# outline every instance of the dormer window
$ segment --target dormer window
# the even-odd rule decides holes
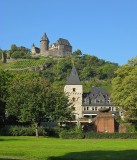
[[[73,88],[73,92],[77,91],[76,90],[76,88]]]

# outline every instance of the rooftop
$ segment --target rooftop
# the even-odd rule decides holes
[[[67,80],[67,83],[65,84],[70,85],[81,85],[81,83],[76,69],[74,65],[73,66],[73,67],[71,71],[71,73]]]

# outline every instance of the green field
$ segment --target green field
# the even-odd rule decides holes
[[[94,139],[72,140],[65,140],[54,138],[46,138],[42,137],[38,138],[32,137],[5,137],[1,136],[0,139],[0,160],[20,159],[33,160],[43,159],[44,160],[136,160],[137,158],[137,139],[135,140],[124,140],[120,139],[114,140],[110,140],[99,139],[101,140]]]

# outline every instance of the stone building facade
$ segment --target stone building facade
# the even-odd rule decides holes
[[[88,118],[92,118],[96,117],[99,112],[99,108],[100,109],[110,108],[109,114],[110,113],[113,115],[119,114],[115,106],[113,105],[109,94],[104,88],[100,87],[92,87],[89,93],[83,93],[83,87],[80,81],[78,74],[74,65],[73,66],[73,67],[69,77],[68,76],[67,82],[64,88],[64,92],[68,95],[70,102],[72,102],[74,106],[74,110],[73,111],[76,119],[81,118],[87,117]]]
[[[82,101],[83,87],[79,79],[75,66],[73,66],[71,73],[67,80],[67,82],[64,88],[64,92],[66,93],[69,98],[70,102],[72,102],[74,106],[73,109],[74,114],[77,120],[77,118],[82,118],[83,114],[82,116]]]
[[[49,42],[50,42],[46,34],[45,32],[40,41],[40,48],[36,47],[35,46],[33,43],[32,47],[32,51],[31,49],[32,55],[52,56],[53,57],[62,57],[71,56],[72,54],[72,47],[68,40],[61,38],[60,38],[55,42],[57,43],[54,43],[49,46]]]

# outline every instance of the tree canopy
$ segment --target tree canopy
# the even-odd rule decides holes
[[[116,72],[115,71],[116,77],[113,79],[112,84],[112,89],[113,87],[112,93],[112,97],[114,102],[116,106],[119,106],[119,108],[123,113],[124,119],[128,121],[130,121],[137,120],[137,65],[132,65],[129,63],[126,65],[122,66],[118,68]],[[135,58],[132,62],[137,62]]]
[[[71,116],[71,110],[70,105],[68,101],[68,98],[62,92],[58,91],[59,92],[54,91],[50,85],[50,84],[46,79],[39,77],[33,77],[29,78],[29,80],[26,76],[23,80],[20,78],[16,78],[11,86],[8,91],[9,95],[6,100],[6,107],[8,115],[12,115],[17,116],[19,122],[29,122],[35,125],[36,132],[36,136],[38,136],[38,124],[43,120],[44,116],[48,115],[49,116],[54,120],[65,120],[70,118]]]

